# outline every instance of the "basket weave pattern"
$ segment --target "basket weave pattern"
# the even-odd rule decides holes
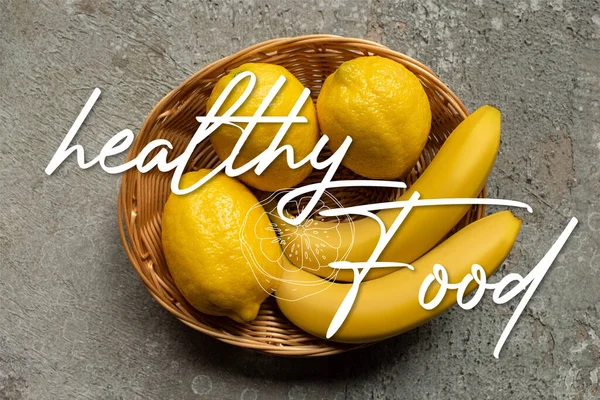
[[[417,164],[405,181],[410,186],[428,165],[449,134],[468,114],[463,104],[439,79],[428,67],[406,56],[374,42],[327,35],[313,35],[293,38],[276,39],[258,44],[206,66],[164,97],[154,108],[144,123],[129,152],[127,160],[135,158],[149,141],[167,138],[173,145],[169,161],[182,154],[199,125],[195,116],[206,115],[205,105],[215,83],[231,69],[248,62],[267,62],[284,66],[310,89],[315,101],[324,80],[343,62],[360,56],[375,55],[389,58],[403,64],[420,79],[430,100],[433,119],[428,142]],[[316,338],[296,328],[279,311],[272,297],[263,304],[256,320],[248,324],[237,323],[227,318],[204,315],[189,305],[175,286],[168,270],[161,245],[161,219],[163,207],[169,195],[171,174],[153,170],[144,174],[134,169],[123,174],[118,201],[119,226],[122,240],[129,259],[154,298],[164,307],[187,325],[224,342],[273,354],[289,356],[320,356],[338,353],[364,345],[344,345]],[[346,206],[395,200],[403,191],[376,188],[352,189],[347,188],[332,192],[340,203]],[[220,163],[208,139],[196,147],[186,170],[215,167]],[[485,206],[474,206],[457,226],[461,227],[484,216]],[[341,167],[334,179],[359,179],[350,170]],[[317,181],[324,175],[324,171],[315,171],[304,183]],[[265,193],[254,192],[260,199]],[[480,197],[486,196],[484,187]]]

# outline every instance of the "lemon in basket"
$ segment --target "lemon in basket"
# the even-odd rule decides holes
[[[241,72],[248,71],[254,73],[257,79],[251,94],[233,115],[238,116],[250,116],[254,114],[280,76],[284,76],[286,81],[263,115],[283,117],[289,114],[304,89],[302,83],[284,67],[265,63],[248,63],[242,65],[220,79],[215,86],[207,102],[207,113],[214,104],[220,95],[235,76]],[[303,181],[313,170],[309,162],[296,169],[289,168],[285,153],[278,156],[260,176],[250,170],[238,178],[250,186],[265,191],[274,191],[280,189],[293,187]],[[312,100],[309,96],[298,115],[307,118],[307,123],[293,123],[286,133],[280,146],[289,145],[294,149],[294,161],[299,162],[311,153],[319,138],[319,131],[315,108]],[[280,128],[280,124],[270,123],[257,123],[234,161],[234,168],[240,167],[253,159],[267,149]],[[209,137],[218,157],[222,160],[228,158],[241,135],[241,130],[231,125],[222,125]],[[247,87],[249,79],[244,79],[233,90],[219,109],[217,115],[223,115],[240,97]]]
[[[323,133],[329,136],[331,146],[335,151],[348,135],[354,140],[341,163],[361,176],[376,179],[393,179],[402,177],[410,171],[417,161],[426,143],[430,128],[432,115],[427,95],[418,78],[401,64],[386,58],[375,56],[361,57],[345,62],[325,80],[317,101],[318,122]]]
[[[219,173],[196,190],[186,195],[178,195],[171,193],[165,205],[162,220],[162,242],[167,265],[177,287],[189,303],[203,313],[227,316],[238,322],[248,322],[256,318],[260,305],[278,285],[282,270],[280,265],[281,249],[267,216],[255,197],[244,185],[235,179]],[[205,169],[184,174],[181,181],[182,188],[191,186],[207,174],[210,170]],[[254,232],[257,228],[263,235],[272,235],[271,240],[261,241]],[[253,251],[253,262],[249,262],[242,244]],[[245,226],[242,221],[249,221]]]

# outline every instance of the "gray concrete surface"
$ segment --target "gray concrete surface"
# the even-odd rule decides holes
[[[530,399],[535,398],[600,399],[600,204],[600,9],[598,1],[536,0],[500,3],[477,0],[454,6],[442,1],[264,1],[166,1],[146,2],[78,0],[2,0],[0,11],[0,399],[118,398],[191,399],[376,399],[393,398]],[[153,301],[127,260],[119,240],[116,221],[116,200],[120,179],[95,168],[82,172],[71,158],[50,178],[43,171],[93,88],[99,86],[104,92],[77,139],[94,156],[109,137],[126,127],[136,131],[154,104],[167,92],[205,64],[257,42],[276,37],[311,33],[331,33],[372,39],[413,56],[431,66],[471,109],[488,102],[504,111],[502,148],[489,185],[492,196],[527,201],[536,211],[526,217],[520,240],[500,275],[510,272],[528,273],[574,215],[582,222],[523,314],[498,361],[492,357],[493,347],[517,302],[496,307],[488,296],[474,311],[453,310],[418,329],[366,349],[334,357],[309,360],[270,357],[217,342],[184,326]]]

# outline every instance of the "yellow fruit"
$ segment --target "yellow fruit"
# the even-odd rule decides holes
[[[219,174],[191,193],[179,196],[172,193],[166,202],[162,219],[162,240],[165,257],[175,284],[190,304],[200,311],[212,315],[225,315],[239,322],[249,322],[255,318],[261,304],[268,295],[276,289],[281,272],[279,261],[281,250],[269,221],[253,194],[240,182],[223,174]],[[207,174],[210,170],[205,169],[184,174],[181,183],[182,189],[191,186]],[[260,243],[253,229],[260,229],[264,235],[272,233],[272,242]],[[248,247],[253,252],[256,262],[249,262],[245,253]],[[260,271],[255,265],[261,265]]]
[[[426,276],[432,272],[434,264],[441,264],[447,269],[450,284],[457,284],[470,273],[473,264],[480,264],[488,277],[496,270],[509,253],[517,237],[522,222],[507,210],[487,217],[470,224],[428,253],[413,263],[414,271],[405,268],[381,278],[362,283],[359,289],[357,298],[345,321],[331,340],[350,343],[361,343],[382,340],[414,328],[436,316],[456,303],[456,290],[449,290],[441,303],[432,310],[423,309],[418,300],[420,287]],[[351,285],[335,283],[318,278],[304,270],[285,268],[277,294],[278,306],[288,319],[306,332],[324,339],[329,326]],[[425,297],[425,302],[431,301],[438,291],[440,285],[433,282]],[[467,288],[467,294],[477,287],[474,281]]]
[[[244,103],[233,115],[238,116],[249,116],[253,115],[278,79],[282,74],[287,80],[264,114],[266,116],[287,116],[305,88],[302,83],[285,68],[274,64],[258,63],[249,63],[236,68],[217,82],[207,103],[207,112],[236,74],[246,71],[254,72],[257,79],[254,89]],[[257,175],[251,170],[239,177],[244,183],[255,188],[266,191],[273,191],[284,188],[290,188],[302,182],[313,170],[309,162],[297,169],[291,169],[287,164],[285,154],[281,154],[275,160],[261,175]],[[319,131],[314,104],[309,97],[298,115],[307,118],[308,123],[293,123],[285,135],[281,145],[291,145],[294,150],[294,161],[298,162],[307,156],[314,148],[319,138]],[[236,158],[234,167],[240,167],[253,159],[268,148],[281,125],[272,123],[259,123],[255,127]],[[222,125],[210,137],[213,147],[221,160],[227,159],[241,135],[241,130],[229,125]],[[237,85],[220,108],[217,115],[221,115],[232,106],[248,86],[249,79],[247,78]]]
[[[351,136],[353,140],[342,164],[361,176],[376,179],[393,179],[403,177],[413,168],[427,141],[431,123],[431,112],[428,98],[418,78],[401,64],[386,58],[375,56],[357,58],[343,63],[338,69],[325,80],[317,101],[317,112],[320,128],[330,139],[330,145],[334,151],[339,147],[347,136]]]
[[[494,164],[500,142],[501,112],[490,106],[483,106],[468,117],[454,130],[423,174],[399,200],[408,200],[414,192],[419,192],[422,199],[451,198],[472,198],[477,196],[485,184]],[[338,257],[348,255],[344,260],[354,262],[367,261],[379,240],[380,228],[372,218],[365,218],[354,222],[354,231],[348,223],[319,222],[309,219],[300,227],[291,226],[272,214],[271,219],[281,232],[286,232],[286,241],[289,247],[296,244],[296,248],[318,243],[319,257],[303,257],[311,251],[295,255],[286,254],[292,263],[299,267],[304,267],[323,277],[333,277],[339,281],[352,281],[354,275],[351,270],[334,270],[327,265],[334,261],[340,261]],[[456,225],[469,209],[469,205],[433,206],[414,208],[379,257],[379,261],[386,261],[410,263],[435,246]],[[397,209],[379,211],[377,215],[388,229],[401,211]],[[366,280],[385,275],[397,269],[391,268],[371,269]],[[336,233],[327,235],[321,234],[326,232]],[[304,239],[311,235],[309,240]]]

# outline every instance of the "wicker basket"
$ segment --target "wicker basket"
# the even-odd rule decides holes
[[[406,181],[409,186],[428,165],[449,134],[468,114],[463,104],[439,79],[428,67],[406,56],[374,42],[328,35],[312,35],[292,38],[275,39],[255,45],[213,63],[196,73],[167,95],[156,105],[144,123],[131,148],[127,160],[133,159],[148,142],[159,138],[168,139],[174,146],[172,158],[183,152],[198,126],[195,116],[205,114],[205,104],[216,81],[233,68],[247,62],[268,62],[283,65],[311,90],[315,101],[324,79],[344,61],[367,55],[379,55],[400,62],[419,77],[429,97],[433,118],[429,139],[421,158]],[[272,297],[264,303],[257,318],[250,324],[241,324],[224,317],[217,317],[201,314],[189,305],[175,286],[167,268],[161,244],[161,219],[163,207],[169,194],[171,174],[154,171],[142,174],[136,170],[130,170],[123,175],[118,201],[119,226],[122,239],[128,257],[150,292],[158,302],[188,326],[230,344],[284,356],[321,356],[339,353],[361,346],[340,344],[316,338],[298,329],[281,314]],[[389,201],[397,198],[400,192],[381,189],[344,189],[335,193],[338,200],[345,206],[377,201]],[[188,166],[189,170],[216,166],[219,162],[208,140],[198,146]],[[485,211],[484,206],[474,206],[457,227],[461,227],[483,216]],[[355,177],[351,171],[342,168],[337,179],[346,179]],[[307,180],[319,179],[321,173],[316,171]],[[485,196],[485,188],[480,195]]]

